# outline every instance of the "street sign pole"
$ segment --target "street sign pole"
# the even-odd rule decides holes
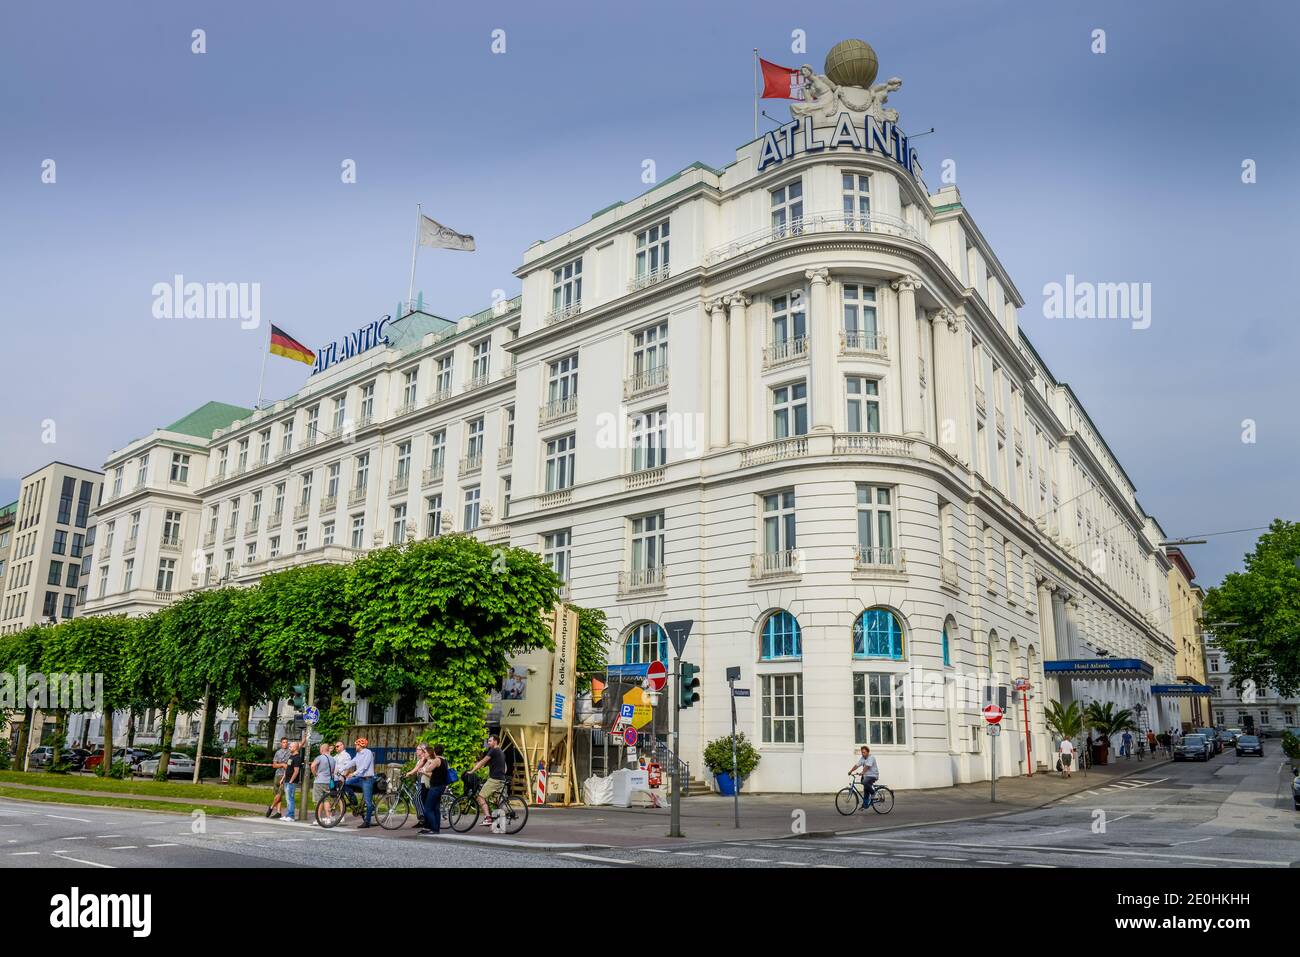
[[[739,676],[739,668],[729,668],[727,672],[731,707],[731,734],[732,756],[733,760],[732,771],[735,828],[740,829],[739,802],[740,779],[738,772],[738,763],[736,733],[737,717],[735,698],[735,682]]]
[[[999,740],[998,727],[994,725],[990,727],[990,732],[992,739],[992,763],[991,786],[991,803],[997,803],[998,752]]]
[[[672,750],[672,790],[670,802],[670,828],[669,837],[682,838],[680,818],[681,785],[680,778],[680,706],[681,702],[680,651],[674,664],[673,679],[674,694],[672,732],[673,745]]]

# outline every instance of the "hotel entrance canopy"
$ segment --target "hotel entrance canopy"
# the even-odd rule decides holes
[[[1151,685],[1151,692],[1154,696],[1161,697],[1213,697],[1215,692],[1213,688],[1207,685],[1195,684],[1174,684],[1170,685]]]
[[[1044,662],[1044,672],[1049,675],[1089,678],[1150,679],[1153,675],[1153,668],[1151,664],[1139,659],[1103,658],[1087,658]]]

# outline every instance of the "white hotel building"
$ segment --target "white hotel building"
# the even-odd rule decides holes
[[[1050,764],[1043,712],[1049,698],[1143,703],[1157,728],[1177,722],[1177,703],[1151,697],[1150,685],[1175,675],[1162,534],[1070,387],[1056,380],[1017,326],[1023,299],[952,186],[934,192],[890,156],[849,145],[791,154],[759,171],[759,139],[722,170],[697,163],[631,201],[616,204],[524,254],[519,298],[454,324],[418,311],[388,325],[388,342],[313,374],[297,395],[256,412],[214,404],[109,456],[87,612],[142,612],[221,578],[248,583],[268,571],[307,561],[345,561],[375,547],[452,530],[539,551],[566,577],[573,602],[608,613],[615,663],[670,655],[659,622],[694,619],[684,658],[702,666],[701,703],[683,714],[683,757],[698,768],[704,743],[730,730],[725,669],[741,667],[740,726],[763,753],[751,790],[825,792],[841,787],[856,745],[870,743],[889,784],[907,789],[988,778],[993,741],[1005,775]],[[1027,757],[1023,699],[1008,693],[1003,735],[990,739],[980,715],[991,673],[997,686],[1028,677],[1031,759]]]

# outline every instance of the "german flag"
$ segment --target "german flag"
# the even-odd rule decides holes
[[[312,366],[316,360],[313,351],[297,340],[287,334],[272,323],[270,338],[270,353],[301,362]]]

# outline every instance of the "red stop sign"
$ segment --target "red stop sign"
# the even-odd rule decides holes
[[[662,661],[657,660],[649,664],[647,671],[647,678],[651,688],[656,692],[660,691],[665,687],[667,679],[667,674],[666,667]]]
[[[988,723],[996,725],[1002,720],[1003,714],[1002,709],[995,704],[989,704],[983,710],[983,717]]]

